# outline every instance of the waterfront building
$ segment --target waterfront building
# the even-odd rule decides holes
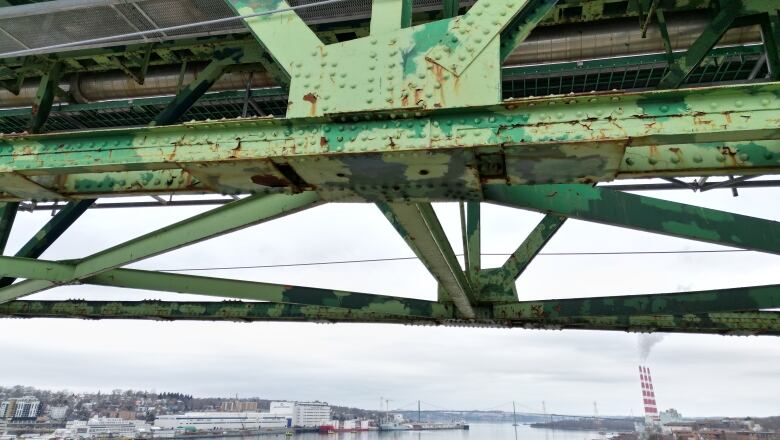
[[[137,420],[126,420],[118,418],[94,417],[87,421],[69,421],[66,425],[66,429],[80,436],[93,438],[96,437],[109,437],[134,438],[143,433],[151,431],[151,426],[143,421]]]
[[[293,426],[300,427],[317,427],[325,424],[331,419],[331,407],[325,402],[294,402],[278,401],[276,402],[271,402],[271,413],[282,414],[291,418]]]
[[[184,414],[158,416],[154,423],[156,427],[167,429],[187,429],[199,431],[207,431],[220,430],[224,431],[237,430],[260,430],[272,428],[284,428],[292,425],[292,419],[282,414],[254,412],[189,412]]]

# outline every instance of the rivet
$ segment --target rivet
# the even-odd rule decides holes
[[[631,157],[625,159],[626,164],[630,166],[634,165],[634,161]]]
[[[740,153],[739,155],[739,159],[744,162],[745,160],[746,162],[749,158],[749,155],[745,153]]]
[[[703,160],[702,156],[698,155],[694,155],[693,157],[693,161],[697,163],[701,163]]]
[[[649,157],[648,159],[648,163],[652,165],[658,164],[657,163],[657,159],[654,157]]]

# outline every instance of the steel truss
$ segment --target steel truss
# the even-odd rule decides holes
[[[449,18],[410,27],[409,0],[374,0],[370,36],[327,46],[291,11],[245,21],[290,85],[287,118],[255,118],[165,126],[177,120],[229,63],[256,54],[250,51],[222,57],[176,97],[151,127],[56,134],[10,135],[0,138],[0,246],[4,246],[19,207],[67,203],[15,256],[0,256],[0,316],[197,320],[355,322],[780,335],[780,303],[780,285],[686,292],[521,302],[515,282],[568,217],[576,219],[773,254],[780,253],[780,230],[778,222],[621,192],[626,188],[593,185],[619,179],[662,177],[677,188],[700,190],[737,187],[755,176],[779,174],[780,155],[780,82],[677,90],[735,20],[754,20],[773,31],[778,7],[770,2],[723,0],[712,25],[684,56],[669,56],[670,67],[659,83],[670,90],[623,92],[502,100],[500,63],[556,5],[555,0],[479,1],[460,17],[447,5]],[[137,261],[325,203],[374,202],[439,283],[436,301],[121,268]],[[127,195],[161,196],[205,193],[231,195],[236,199],[197,216],[77,260],[53,261],[38,258],[97,198]],[[544,213],[545,217],[500,268],[483,268],[480,257],[480,205],[484,202]],[[69,284],[100,285],[230,298],[228,302],[29,301],[25,296]],[[465,267],[461,266],[430,203],[460,201]],[[286,6],[255,0],[228,0],[240,15]],[[777,51],[770,32],[765,32],[765,51]],[[741,176],[724,181],[706,183],[709,176]],[[766,54],[773,75],[777,56]],[[702,177],[692,184],[679,178]]]

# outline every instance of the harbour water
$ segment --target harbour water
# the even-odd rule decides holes
[[[251,437],[243,437],[242,440],[269,440],[273,439],[318,440],[336,439],[341,440],[604,440],[610,437],[601,435],[597,432],[553,430],[534,428],[524,425],[514,427],[511,423],[501,424],[490,424],[470,423],[470,430],[411,431],[374,431],[351,433],[322,434],[314,433],[300,433],[288,438],[283,435],[266,435]],[[237,440],[236,436],[223,440]]]

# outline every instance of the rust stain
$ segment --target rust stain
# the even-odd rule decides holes
[[[328,145],[328,141],[326,137],[322,136],[320,138],[320,146],[323,147],[327,147]]]
[[[442,66],[436,63],[432,63],[432,68],[436,81],[439,86],[440,103],[436,103],[435,107],[441,107],[445,105],[445,100],[444,89],[445,87],[444,70]]]
[[[422,98],[422,94],[423,90],[418,88],[414,90],[414,101],[416,105],[422,105],[420,104],[425,102]]]
[[[312,93],[306,93],[308,94],[304,95],[303,100],[309,102],[311,105],[310,112],[310,116],[314,116],[316,114],[317,106],[317,96]]]
[[[252,182],[259,185],[278,188],[279,187],[286,187],[291,185],[287,180],[271,175],[255,175],[251,177]]]

